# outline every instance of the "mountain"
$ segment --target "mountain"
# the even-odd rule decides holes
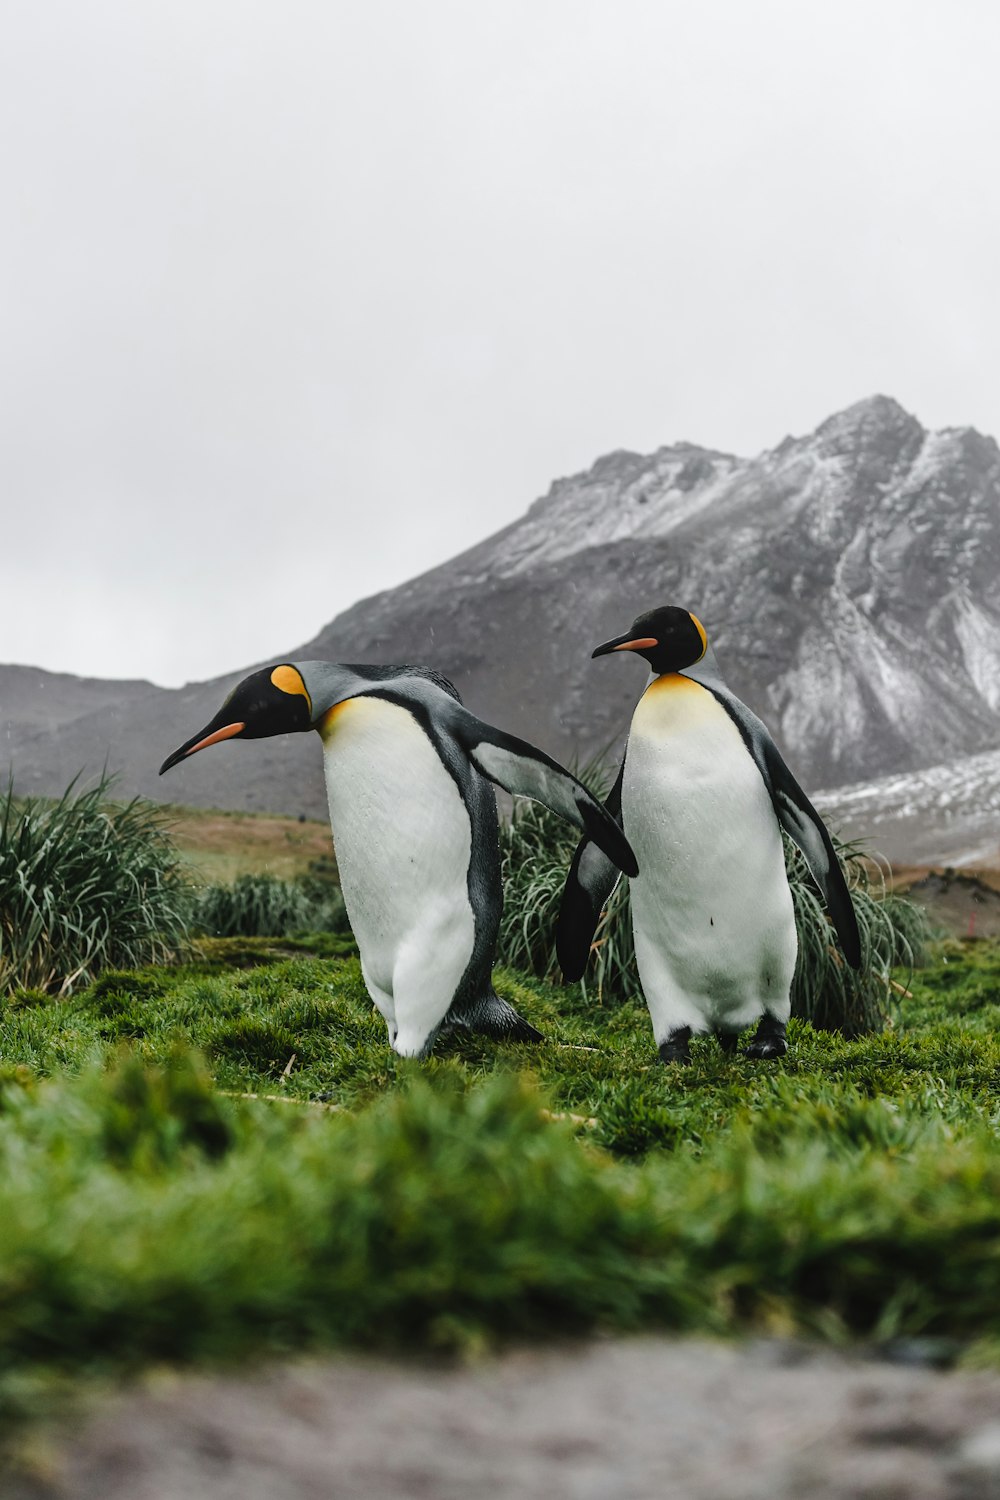
[[[625,629],[640,610],[669,600],[691,607],[705,622],[731,685],[768,723],[805,786],[832,788],[950,763],[1000,746],[1000,449],[970,427],[930,432],[889,397],[875,396],[832,417],[810,433],[749,459],[680,442],[648,454],[612,452],[583,473],[559,481],[518,521],[437,569],[353,606],[298,649],[278,642],[275,657],[429,662],[453,678],[471,709],[567,758],[618,744],[645,678],[641,661],[590,660],[592,645]],[[57,790],[81,764],[122,766],[123,788],[195,803],[317,813],[325,806],[317,747],[307,739],[225,746],[156,781],[159,759],[209,718],[238,675],[174,691],[131,685],[121,698],[66,717],[55,732],[26,723],[7,707],[7,673],[23,669],[0,668],[0,695],[18,783],[36,790]]]
[[[959,757],[947,763],[816,793],[814,800],[826,819],[847,836],[861,836],[893,863],[942,866],[986,866],[1000,869],[1000,748],[973,756]]]

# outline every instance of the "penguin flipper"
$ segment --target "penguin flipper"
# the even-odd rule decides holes
[[[590,954],[594,936],[603,910],[620,877],[620,872],[611,861],[587,836],[578,845],[565,885],[557,919],[555,940],[557,957],[565,982],[570,983],[582,979]]]
[[[472,762],[481,773],[512,794],[528,797],[540,802],[582,830],[616,867],[632,877],[638,873],[637,861],[620,825],[571,773],[542,751],[525,741],[487,724],[454,704],[451,715],[456,735]]]
[[[855,970],[861,965],[861,941],[853,903],[827,827],[790,771],[763,722],[721,684],[706,684],[736,724],[768,790],[780,825],[800,850],[821,892],[847,961]]]
[[[565,982],[575,982],[582,978],[590,955],[594,936],[603,910],[620,877],[620,872],[603,852],[586,835],[578,845],[566,880],[556,926],[556,951]],[[624,759],[614,785],[605,803],[606,810],[621,824],[621,792],[624,770]]]
[[[772,801],[781,826],[800,850],[822,894],[845,956],[851,967],[858,970],[861,964],[861,942],[856,913],[843,872],[826,825],[790,772],[772,741],[768,760]]]

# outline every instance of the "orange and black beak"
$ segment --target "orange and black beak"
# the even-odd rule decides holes
[[[634,637],[630,631],[623,635],[613,639],[597,647],[592,653],[592,659],[607,654],[617,651],[631,650],[641,652],[657,647],[659,643],[656,638],[648,637]]]
[[[170,755],[161,765],[159,775],[163,774],[184,759],[203,749],[220,742],[243,734],[247,726],[244,721],[230,722],[225,707],[204,729]]]

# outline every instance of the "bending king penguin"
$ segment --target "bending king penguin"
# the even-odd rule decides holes
[[[479,720],[463,707],[453,685],[433,671],[413,666],[353,666],[314,661],[278,664],[252,673],[236,687],[213,720],[164,761],[161,774],[187,757],[226,739],[252,739],[312,729],[322,735],[330,815],[345,905],[358,944],[365,983],[388,1028],[390,1044],[402,1056],[425,1056],[442,1026],[462,1026],[500,1039],[539,1040],[539,1033],[492,990],[491,971],[502,908],[496,799],[490,782],[539,801],[586,832],[614,867],[635,875],[637,863],[619,825],[564,768],[535,747]]]

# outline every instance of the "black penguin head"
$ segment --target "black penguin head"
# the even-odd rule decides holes
[[[626,633],[605,643],[594,650],[592,658],[622,650],[634,651],[646,659],[654,672],[660,674],[679,671],[694,664],[702,658],[708,648],[706,633],[699,620],[688,611],[676,606],[664,606],[638,616]]]
[[[160,769],[161,775],[183,759],[213,744],[235,737],[255,739],[312,728],[312,701],[299,668],[288,662],[255,671],[237,685],[210,723],[166,759]]]

